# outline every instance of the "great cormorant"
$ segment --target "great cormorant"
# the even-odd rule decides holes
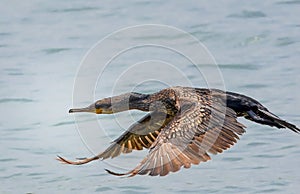
[[[75,161],[71,161],[58,156],[58,160],[64,163],[76,165],[84,164],[94,160],[118,157],[122,153],[129,153],[135,150],[149,149],[148,155],[132,170],[126,173],[117,173],[107,170],[110,174],[119,175],[126,175],[133,176],[137,174],[144,175],[144,174],[165,176],[170,172],[176,172],[183,166],[188,169],[192,164],[198,164],[210,160],[208,153],[215,154],[220,153],[229,148],[236,143],[239,138],[245,131],[245,126],[237,121],[237,117],[243,116],[245,118],[258,123],[281,128],[287,128],[299,134],[300,130],[294,125],[281,119],[272,113],[265,107],[257,101],[247,96],[231,92],[227,92],[216,89],[205,89],[178,86],[164,89],[154,94],[129,93],[99,100],[85,108],[75,109],[70,109],[69,113],[80,112],[90,112],[98,114],[111,114],[133,109],[150,112],[140,120],[132,125],[103,152],[93,157]]]

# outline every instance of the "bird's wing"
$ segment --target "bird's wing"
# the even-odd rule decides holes
[[[98,155],[99,158],[105,159],[110,157],[113,158],[118,156],[122,153],[129,153],[133,150],[141,150],[144,148],[149,148],[156,139],[161,130],[173,117],[173,116],[167,114],[162,112],[151,112],[137,122],[130,126],[130,128],[126,131],[118,138],[112,142],[112,143],[105,151]]]
[[[113,141],[111,145],[103,152],[95,156],[88,158],[82,158],[78,160],[74,161],[66,159],[58,155],[56,159],[64,163],[76,165],[80,165],[88,163],[94,160],[112,158],[119,156],[122,153],[129,153],[133,150],[141,150],[144,148],[149,148],[156,139],[162,128],[166,126],[166,125],[174,116],[161,112],[153,112],[149,113],[137,122],[130,126],[128,130],[123,133],[120,137]]]
[[[208,153],[218,154],[230,147],[239,139],[239,135],[245,132],[245,127],[236,120],[237,117],[235,112],[229,108],[225,108],[224,104],[216,102],[212,105],[200,103],[192,104],[188,104],[184,105],[171,122],[166,125],[162,130],[151,147],[149,153],[143,161],[135,168],[127,173],[120,174],[107,170],[110,173],[116,175],[126,175],[133,176],[137,174],[143,175],[148,174],[152,176],[158,175],[162,176],[166,175],[170,172],[176,172],[183,166],[188,169],[193,164],[197,164],[211,159]]]

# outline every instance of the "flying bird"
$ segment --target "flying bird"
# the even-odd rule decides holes
[[[132,125],[104,151],[94,157],[81,159],[76,161],[71,161],[59,156],[57,160],[68,164],[79,165],[87,163],[94,160],[112,158],[116,157],[123,153],[129,153],[135,150],[149,149],[148,155],[131,171],[124,173],[118,173],[105,169],[108,173],[120,176],[126,175],[131,176],[139,175],[164,176],[171,172],[175,172],[181,169],[181,167],[188,168],[193,164],[196,165],[201,162],[205,162],[211,159],[209,154],[218,154],[229,148],[236,143],[239,138],[245,131],[245,126],[237,121],[237,117],[243,117],[257,123],[279,128],[287,128],[297,133],[300,133],[300,129],[288,122],[283,120],[271,112],[259,102],[252,98],[241,94],[214,89],[183,87],[177,86],[164,89],[156,93],[150,94],[144,94],[132,92],[99,100],[85,108],[69,109],[69,113],[82,112],[89,112],[99,114],[113,114],[119,112],[135,109],[149,113],[137,122]]]

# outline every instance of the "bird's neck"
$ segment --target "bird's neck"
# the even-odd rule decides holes
[[[150,107],[151,103],[150,95],[146,94],[134,93],[130,93],[129,100],[129,110],[135,109],[143,111],[150,111]]]
[[[149,94],[151,95],[145,94],[134,93],[130,96],[129,105],[129,109],[135,109],[143,111],[150,111],[163,112],[167,114],[172,115],[176,114],[177,110],[175,106],[175,101],[169,93],[163,93],[157,92],[159,93]]]
[[[131,93],[124,94],[119,96],[111,97],[112,109],[112,113],[121,112],[128,110],[134,110],[132,109],[149,112],[150,111],[154,111],[165,112],[169,114],[173,114],[175,110],[174,107],[174,101],[166,96],[159,93],[151,94],[144,94],[131,92]]]

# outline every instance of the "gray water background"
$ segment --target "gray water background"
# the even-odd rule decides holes
[[[300,145],[299,136],[287,130],[279,130],[240,119],[247,127],[247,132],[234,147],[220,155],[212,156],[212,161],[162,177],[137,176],[129,179],[116,177],[107,174],[103,168],[114,168],[109,163],[123,167],[133,168],[148,152],[137,152],[106,162],[96,162],[82,166],[65,166],[55,160],[57,153],[71,159],[91,155],[78,134],[73,116],[66,113],[72,105],[72,89],[77,70],[84,55],[95,43],[110,33],[124,27],[148,23],[171,25],[191,33],[206,45],[215,58],[222,72],[225,85],[228,90],[246,94],[259,100],[276,114],[293,123],[300,125],[299,61],[300,57],[300,1],[283,1],[279,0],[269,1],[164,1],[117,1],[113,2],[105,1],[98,2],[94,1],[16,1],[1,1],[0,12],[0,132],[0,193],[156,193],[160,192],[174,193],[297,193],[300,189]],[[112,116],[97,116],[106,125],[113,139],[125,129],[120,129],[118,124],[113,122]],[[110,139],[99,132],[98,153],[106,148]],[[110,95],[108,88],[96,88],[100,98]],[[156,89],[157,85],[147,84],[151,91]],[[87,122],[95,117],[83,115]],[[189,79],[198,80],[192,74]]]

